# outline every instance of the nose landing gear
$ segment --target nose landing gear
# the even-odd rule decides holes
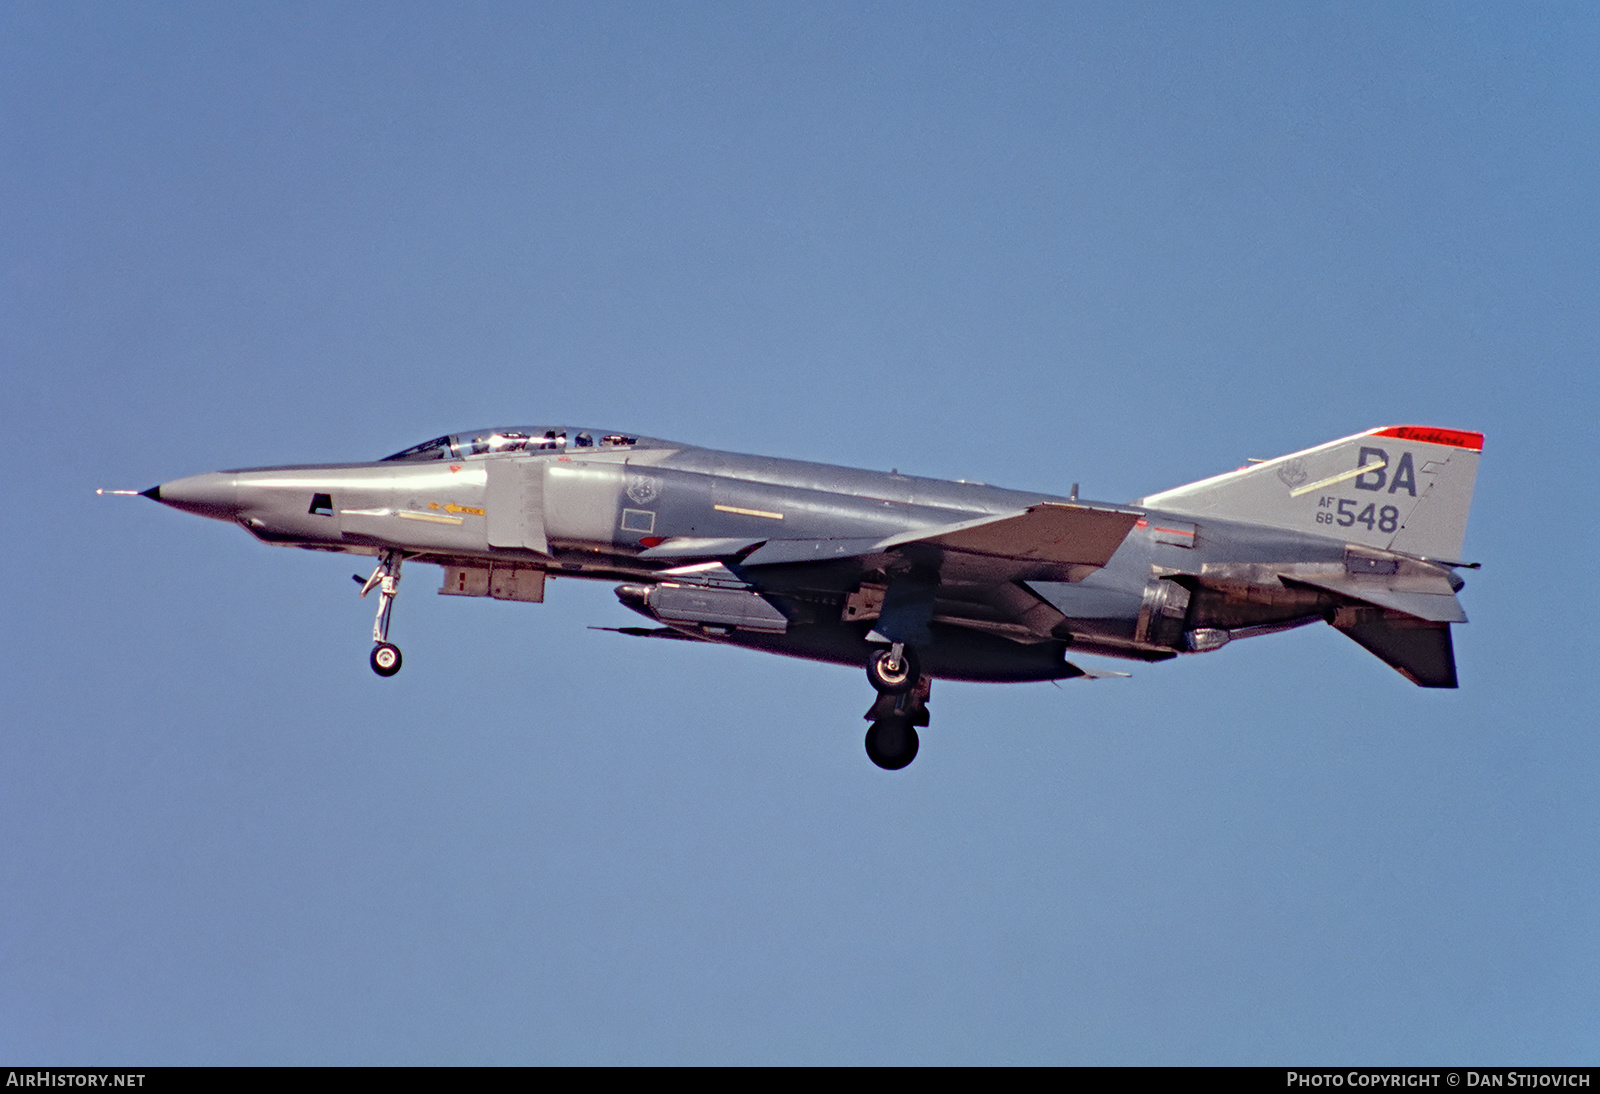
[[[373,672],[384,677],[391,677],[401,669],[402,659],[400,649],[387,641],[391,611],[397,590],[403,556],[402,552],[390,550],[383,553],[376,568],[363,585],[360,594],[363,598],[376,587],[379,592],[379,603],[373,629],[374,646],[369,659]]]

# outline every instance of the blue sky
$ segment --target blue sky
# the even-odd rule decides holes
[[[1600,1042],[1597,693],[1588,642],[1594,511],[1600,25],[1585,5],[92,5],[14,3],[0,8],[0,424],[8,437],[0,779],[0,1058],[33,1063],[861,1062],[1594,1063]],[[234,528],[95,493],[217,468],[373,458],[449,430],[518,421],[580,421],[733,449],[1123,500],[1381,424],[1481,429],[1487,438],[1468,541],[1458,693],[1421,691],[1324,626],[1086,684],[936,687],[921,756],[899,775],[874,769],[860,747],[870,690],[859,671],[590,631],[635,621],[603,584],[555,581],[543,606],[436,598],[431,568],[408,570],[394,621],[406,671],[385,682],[366,669],[371,602],[356,599],[351,560],[264,547]]]

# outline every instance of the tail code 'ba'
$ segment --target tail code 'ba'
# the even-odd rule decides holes
[[[1391,426],[1372,430],[1139,499],[1142,506],[1200,517],[1233,520],[1322,535],[1352,543],[1433,559],[1459,560],[1483,441],[1482,433],[1418,426]]]

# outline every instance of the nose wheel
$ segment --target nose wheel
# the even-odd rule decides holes
[[[397,646],[383,641],[374,647],[370,656],[370,661],[373,671],[380,676],[385,677],[393,676],[400,670],[402,663],[402,657],[401,652]]]
[[[379,603],[374,623],[373,634],[374,646],[369,659],[373,671],[381,677],[391,677],[400,670],[402,663],[401,650],[387,641],[392,606],[397,593],[403,554],[397,551],[386,551],[380,557],[378,565],[362,586],[360,595],[364,597],[376,588],[379,593]]]

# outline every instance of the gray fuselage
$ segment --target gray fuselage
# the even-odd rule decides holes
[[[922,668],[929,676],[987,680],[1046,679],[1080,674],[1064,657],[1067,649],[1152,661],[1217,647],[1228,639],[1326,618],[1338,601],[1314,586],[1285,583],[1283,572],[1347,574],[1348,545],[1330,538],[1120,505],[1139,519],[1103,567],[953,553],[914,542],[891,550],[876,545],[967,522],[1022,512],[1045,503],[1081,506],[1077,499],[792,460],[735,454],[664,441],[612,435],[616,443],[562,444],[475,453],[453,437],[424,454],[368,463],[257,468],[199,475],[163,484],[149,494],[180,509],[238,523],[267,543],[371,555],[392,551],[460,573],[464,593],[468,574],[523,570],[553,576],[621,581],[624,604],[669,624],[672,635],[724,642],[825,661],[860,664],[877,642],[874,592],[931,573]],[[705,612],[709,621],[661,615],[649,593],[663,585],[701,590],[708,603],[757,594],[781,614],[773,626]]]

